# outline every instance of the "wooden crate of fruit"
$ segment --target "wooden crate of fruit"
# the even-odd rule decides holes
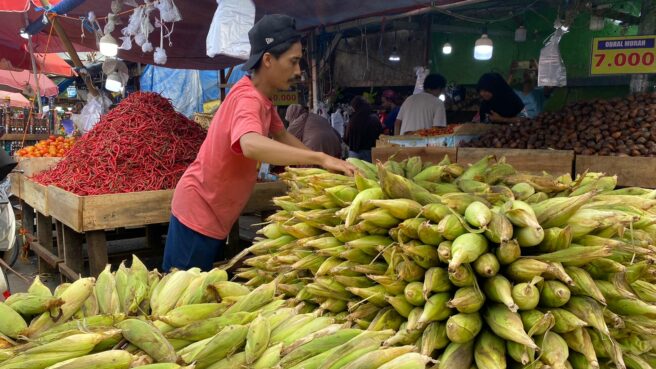
[[[656,168],[656,158],[650,157],[610,156],[582,155],[576,155],[575,170],[576,174],[581,174],[586,171],[595,172],[601,172],[610,175],[617,175],[618,179],[618,186],[625,187],[631,187],[633,186],[651,188],[656,188],[656,171],[653,170]]]
[[[513,166],[518,170],[538,174],[545,172],[557,176],[565,174],[572,174],[572,170],[574,161],[574,152],[561,150],[533,150],[511,149],[477,148],[464,148],[460,147],[457,153],[457,162],[465,165],[474,163],[488,155],[492,155],[499,159],[505,157],[507,162]]]

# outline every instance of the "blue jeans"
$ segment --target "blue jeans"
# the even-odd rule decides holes
[[[352,158],[357,158],[365,161],[372,162],[372,157],[371,150],[365,150],[353,151],[349,150],[349,157]]]
[[[193,230],[180,222],[175,216],[171,216],[164,253],[164,258],[162,267],[164,272],[169,272],[171,268],[175,268],[185,270],[195,267],[199,267],[204,271],[208,271],[212,269],[220,250],[226,245],[226,241],[208,237]]]

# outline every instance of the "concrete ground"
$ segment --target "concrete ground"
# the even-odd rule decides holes
[[[11,293],[26,292],[31,282],[38,273],[37,262],[36,256],[32,255],[26,260],[18,259],[12,268],[22,276],[20,277],[12,273],[7,274]],[[131,239],[114,241],[108,241],[108,250],[110,250],[110,262],[112,265],[112,270],[115,270],[121,262],[120,258],[111,257],[111,254],[119,253],[123,255],[129,255],[133,251],[145,248],[145,238],[135,238]],[[255,236],[255,231],[261,227],[253,225],[261,222],[260,217],[246,216],[240,217],[240,235],[245,246],[248,246],[248,241],[252,240]],[[162,255],[158,254],[140,258],[149,269],[161,269]],[[40,277],[41,281],[53,290],[58,285],[61,283],[59,275],[48,275],[42,274]]]

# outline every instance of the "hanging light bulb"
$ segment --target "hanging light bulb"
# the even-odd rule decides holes
[[[442,52],[443,54],[448,55],[452,53],[452,45],[448,42],[447,42],[443,45]]]
[[[400,62],[401,58],[398,52],[396,47],[394,47],[392,52],[389,56],[388,60],[391,62],[396,63]]]
[[[118,44],[116,40],[108,33],[101,38],[99,42],[99,48],[101,53],[106,56],[113,57],[117,55],[118,51]]]
[[[492,40],[488,37],[487,32],[487,25],[483,30],[481,37],[475,42],[474,55],[475,60],[491,60],[493,53],[493,44]]]
[[[525,42],[527,38],[527,29],[522,25],[521,25],[516,29],[514,37],[515,42]]]
[[[108,91],[115,92],[120,92],[123,88],[123,84],[121,79],[117,72],[111,72],[113,73],[109,74],[105,83],[105,87]]]

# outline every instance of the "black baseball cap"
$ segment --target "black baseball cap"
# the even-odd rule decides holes
[[[248,33],[251,49],[250,56],[247,62],[241,68],[246,71],[252,70],[265,53],[272,48],[291,40],[296,40],[300,39],[301,35],[296,29],[296,24],[295,19],[286,15],[275,14],[271,15],[266,15],[258,21]]]

